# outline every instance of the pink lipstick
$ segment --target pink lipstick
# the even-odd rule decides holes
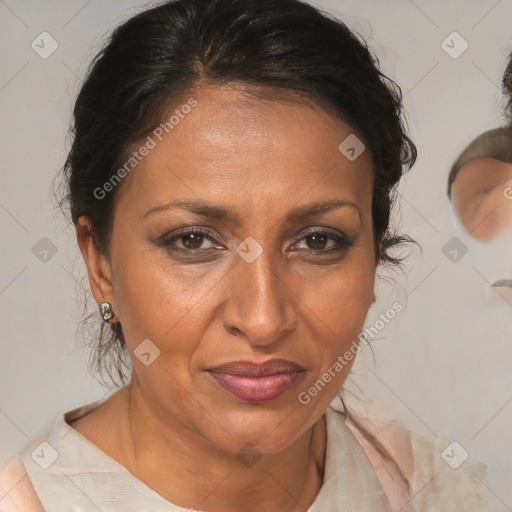
[[[220,386],[238,398],[248,402],[263,402],[275,399],[287,391],[306,369],[293,362],[282,359],[274,359],[261,363],[246,361],[238,361],[221,365],[207,370]]]

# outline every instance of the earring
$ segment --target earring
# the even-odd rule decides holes
[[[113,318],[115,315],[112,309],[112,305],[108,302],[103,302],[99,304],[100,313],[104,321],[109,322],[109,320]]]

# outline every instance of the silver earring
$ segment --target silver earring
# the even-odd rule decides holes
[[[109,320],[113,318],[115,315],[112,309],[112,305],[108,302],[103,302],[99,304],[100,313],[104,321],[109,322]]]

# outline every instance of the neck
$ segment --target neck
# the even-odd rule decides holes
[[[238,452],[228,452],[210,442],[198,432],[183,424],[171,416],[163,414],[160,407],[153,403],[136,384],[131,383],[125,389],[126,429],[125,435],[129,470],[139,479],[173,504],[186,508],[191,507],[200,510],[231,512],[246,510],[263,512],[281,510],[304,512],[311,506],[322,485],[326,447],[326,425],[324,415],[282,452],[259,454],[252,459]]]

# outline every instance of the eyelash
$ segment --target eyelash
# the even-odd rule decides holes
[[[165,248],[170,251],[191,255],[203,254],[212,250],[219,250],[214,248],[202,249],[189,249],[178,247],[172,247],[172,244],[176,241],[191,234],[196,234],[204,236],[204,238],[213,243],[216,243],[216,234],[207,228],[190,228],[186,230],[174,234],[170,237],[167,235],[161,238],[157,245]],[[321,227],[316,227],[307,230],[301,234],[300,238],[296,238],[292,246],[314,235],[326,236],[329,240],[333,240],[337,246],[333,249],[321,249],[317,250],[313,249],[306,249],[306,251],[315,254],[330,254],[345,251],[353,245],[353,241],[348,238],[345,234],[333,232],[332,230]]]

